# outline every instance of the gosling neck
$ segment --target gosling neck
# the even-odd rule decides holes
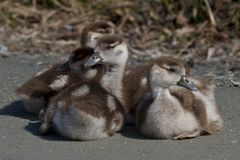
[[[111,65],[113,64],[108,65],[107,71],[103,77],[102,76],[101,82],[102,86],[109,92],[118,98],[121,103],[124,104],[124,102],[122,92],[123,92],[122,89],[123,88],[122,83],[123,75],[126,63],[125,61],[125,63],[117,64]]]

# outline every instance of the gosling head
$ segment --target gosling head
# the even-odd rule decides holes
[[[83,28],[81,36],[81,40],[80,41],[82,46],[86,46],[93,47],[93,49],[96,45],[99,38],[107,35],[111,35],[115,34],[115,28],[114,24],[103,21],[98,21],[100,22],[94,22],[87,25]]]
[[[118,65],[124,66],[126,63],[128,56],[128,51],[126,43],[125,43],[121,37],[115,36],[110,36],[110,35],[98,39],[98,41],[95,49],[96,51],[90,59],[89,57],[89,62],[95,55],[99,56],[103,58],[103,63],[111,65],[115,65],[120,66]],[[94,65],[96,65],[93,63],[89,64],[89,66]]]
[[[103,60],[99,55],[95,55],[93,60],[95,65],[89,66],[89,68],[86,64],[86,63],[90,57],[94,54],[95,54],[95,50],[93,48],[87,47],[83,47],[76,49],[72,54],[67,62],[61,66],[65,66],[67,65],[72,72],[78,75],[83,75],[84,71],[86,71],[95,67],[102,64],[102,60]]]
[[[177,85],[193,91],[196,91],[197,89],[196,85],[192,82],[187,79],[186,76],[186,71],[184,66],[182,65],[176,64],[178,63],[174,64],[163,63],[161,66],[154,64],[151,68],[148,78],[151,88],[161,87],[162,88],[167,88],[173,85]]]

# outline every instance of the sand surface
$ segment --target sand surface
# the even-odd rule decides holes
[[[21,55],[2,59],[0,57],[0,160],[78,160],[142,160],[140,159],[153,160],[162,159],[166,160],[181,159],[185,160],[189,159],[200,160],[240,160],[240,87],[229,87],[225,86],[217,87],[216,92],[217,101],[222,112],[225,126],[223,132],[208,136],[203,136],[193,139],[179,141],[167,140],[157,140],[147,139],[138,134],[133,125],[125,127],[122,132],[117,134],[112,137],[103,140],[87,142],[71,141],[66,140],[53,133],[46,136],[40,136],[38,133],[39,122],[36,116],[25,112],[18,96],[14,94],[14,89],[28,79],[38,71],[44,68],[50,63],[58,61],[57,58],[51,57]]]

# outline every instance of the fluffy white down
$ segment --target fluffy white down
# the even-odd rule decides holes
[[[50,88],[54,90],[58,90],[64,88],[62,87],[66,87],[65,86],[68,82],[69,76],[67,75],[60,75],[56,78],[58,79],[53,80],[55,81],[49,85]]]
[[[162,90],[157,97],[150,107],[146,114],[147,114],[147,116],[146,120],[142,126],[140,128],[141,131],[144,135],[155,138],[174,138],[172,137],[182,134],[180,133],[191,132],[199,128],[199,126],[197,120],[192,113],[188,112],[184,110],[179,102],[175,97],[171,96],[168,90]]]
[[[85,141],[94,140],[100,139],[108,137],[108,135],[105,131],[106,121],[103,117],[97,118],[83,112],[79,110],[73,106],[71,106],[68,111],[64,111],[59,108],[54,116],[53,121],[54,126],[57,132],[64,137],[72,139]]]
[[[74,90],[71,95],[77,97],[83,96],[87,95],[90,91],[90,88],[86,85],[85,84],[80,87]]]
[[[143,79],[142,77],[141,84],[143,86],[145,86],[147,83],[147,78],[145,76]]]
[[[115,58],[117,58],[118,59],[113,59],[113,64],[115,63],[122,64],[122,65],[126,63],[128,58],[128,49],[126,44],[124,43],[122,43],[118,45],[114,48],[114,52],[116,52],[114,53],[121,52],[121,55]]]
[[[88,79],[91,79],[95,77],[97,73],[97,70],[96,69],[92,69],[88,71],[85,76],[87,80]]]

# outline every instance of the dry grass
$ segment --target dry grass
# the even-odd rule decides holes
[[[67,53],[79,45],[79,35],[84,24],[89,21],[103,20],[110,21],[116,24],[118,32],[127,40],[133,53],[132,57],[143,61],[146,54],[141,54],[141,50],[144,50],[150,54],[146,59],[150,57],[159,56],[159,54],[166,53],[187,58],[194,58],[198,61],[207,61],[216,60],[224,62],[226,58],[233,63],[240,63],[240,48],[239,44],[240,30],[240,0],[220,0],[210,1],[192,0],[190,4],[188,0],[172,1],[174,0],[152,0],[150,1],[136,0],[48,0],[0,0],[0,23],[4,24],[0,32],[0,42],[7,45],[11,51],[16,51],[32,53],[58,53],[62,52]]]

